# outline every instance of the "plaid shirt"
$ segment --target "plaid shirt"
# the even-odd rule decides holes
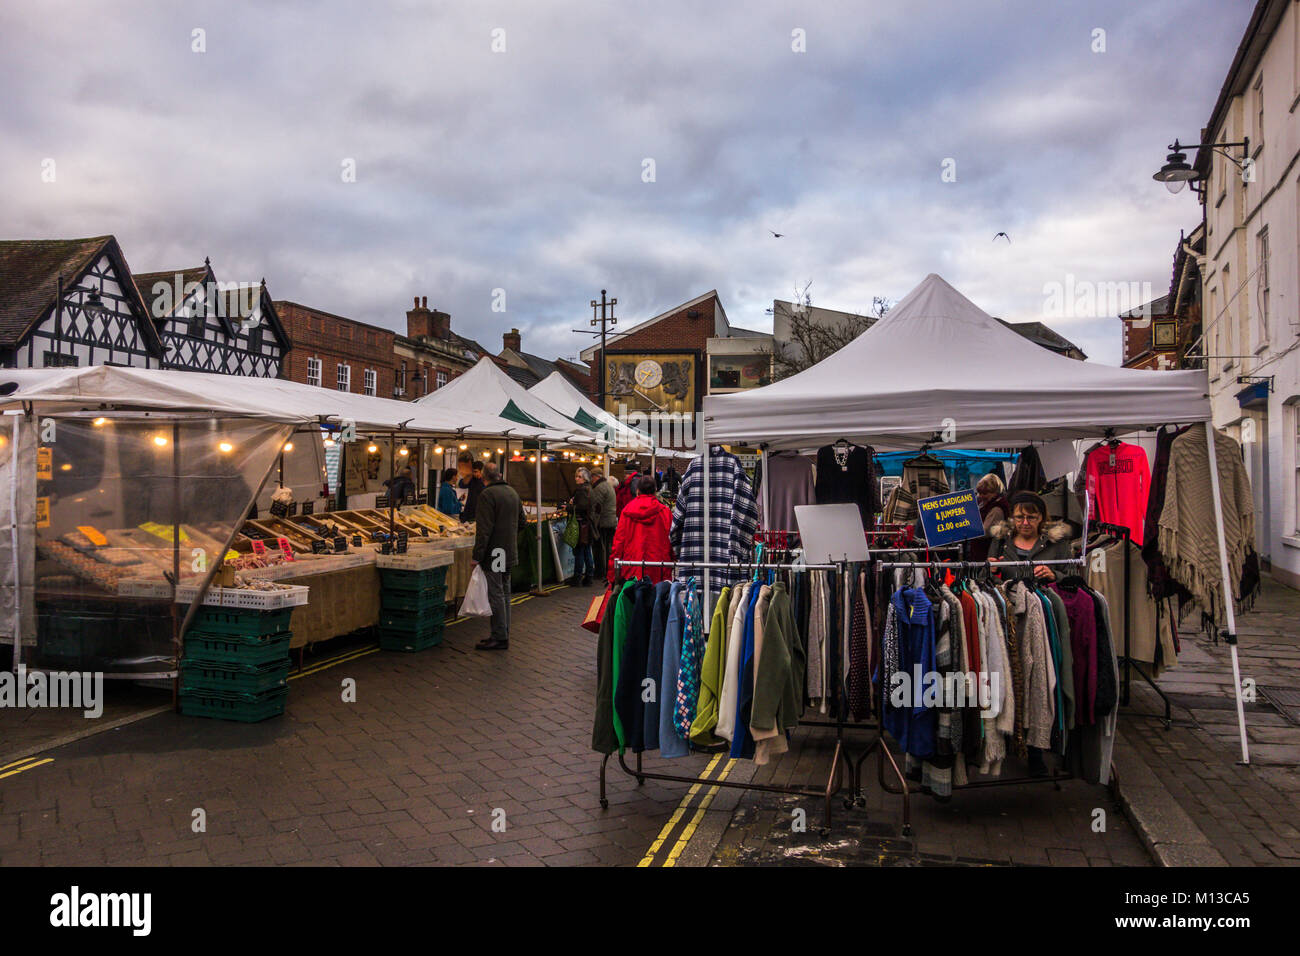
[[[714,562],[744,562],[752,559],[753,538],[758,526],[758,506],[751,482],[737,457],[716,447],[711,452],[709,498],[710,560]],[[690,561],[704,561],[704,499],[702,481],[703,459],[699,456],[692,460],[686,471],[673,512],[670,536],[678,563],[678,576],[703,578],[703,570],[689,566]],[[715,593],[738,580],[738,576],[729,571],[713,570],[710,574],[710,591]]]

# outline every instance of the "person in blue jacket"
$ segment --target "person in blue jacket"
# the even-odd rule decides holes
[[[458,471],[454,468],[447,468],[442,474],[436,506],[438,511],[453,517],[461,515],[462,506],[457,496],[455,483]]]

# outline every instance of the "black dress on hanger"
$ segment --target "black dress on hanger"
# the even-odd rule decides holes
[[[874,514],[878,508],[874,467],[874,450],[868,446],[859,446],[842,439],[836,443],[820,448],[817,455],[817,470],[814,489],[817,504],[853,503],[858,506],[863,528],[869,530],[873,525]]]

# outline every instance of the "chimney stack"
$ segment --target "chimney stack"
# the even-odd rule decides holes
[[[517,353],[521,352],[521,336],[518,328],[512,328],[509,332],[503,334],[503,344],[504,348],[513,350]]]
[[[407,335],[412,338],[428,337],[432,334],[431,327],[431,318],[429,310],[421,304],[420,297],[415,296],[413,309],[407,312]]]

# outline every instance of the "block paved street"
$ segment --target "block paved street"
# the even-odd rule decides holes
[[[466,620],[448,627],[443,645],[415,656],[381,652],[361,642],[292,681],[286,717],[249,725],[160,714],[41,753],[42,763],[0,779],[0,864],[135,865],[279,864],[724,865],[779,862],[906,863],[1147,864],[1146,852],[1104,788],[1068,781],[1060,793],[1048,786],[961,793],[950,805],[913,797],[914,837],[900,838],[901,810],[874,782],[874,760],[867,765],[866,809],[845,810],[836,799],[834,831],[826,841],[820,836],[821,800],[698,788],[648,780],[641,786],[610,763],[607,811],[598,806],[599,757],[589,750],[594,674],[594,636],[575,626],[594,591],[560,588],[544,598],[519,599],[509,652],[476,653],[471,645],[487,633],[485,620]],[[832,731],[813,730],[797,733],[791,752],[759,772],[764,780],[822,782],[829,764]],[[645,767],[694,776],[712,765],[714,776],[727,762],[702,755],[669,762],[647,754]],[[807,810],[808,832],[791,834],[792,808]],[[729,769],[730,780],[747,780],[757,768],[741,760]],[[1089,824],[1097,807],[1107,811],[1107,832],[1093,833]],[[343,679],[356,680],[357,703],[342,702]],[[206,813],[206,833],[192,832],[196,809]],[[504,833],[492,825],[504,811]]]

